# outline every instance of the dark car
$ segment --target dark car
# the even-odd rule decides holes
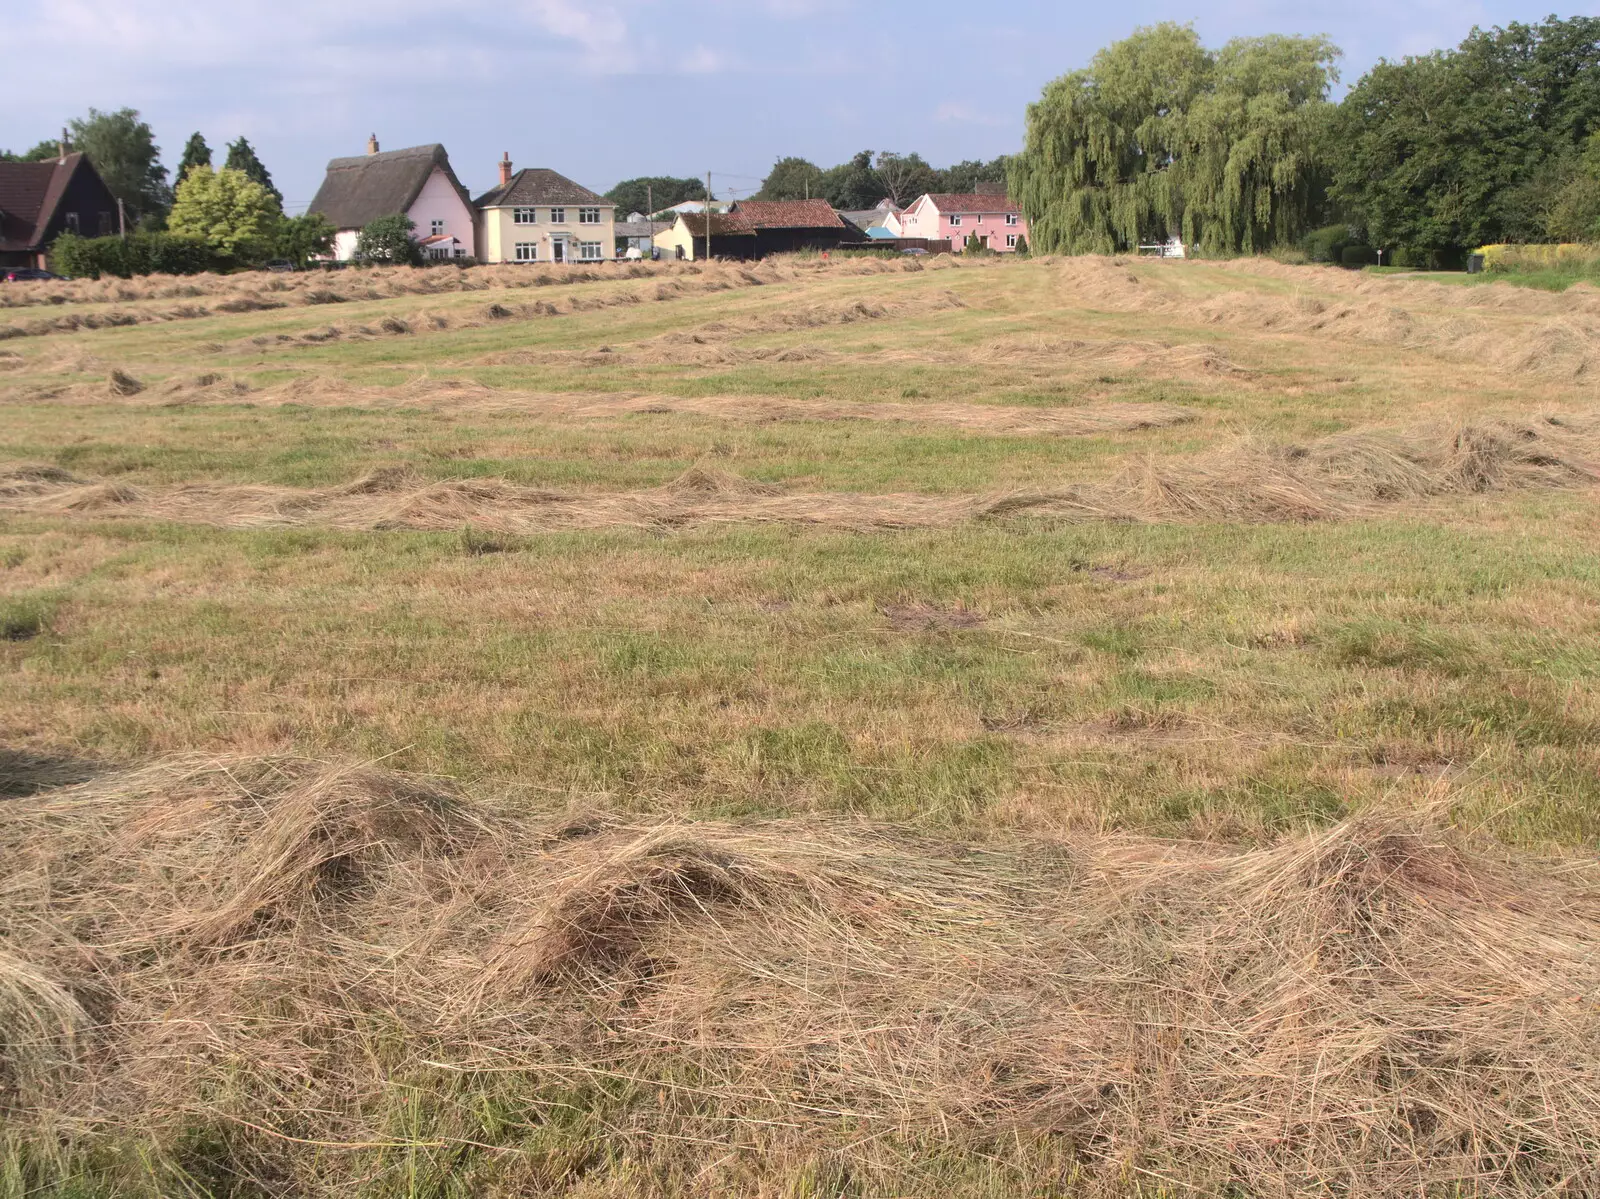
[[[276,259],[268,261],[263,268],[271,272],[293,272],[299,269],[296,263],[287,259]]]
[[[0,281],[8,282],[61,280],[63,277],[46,270],[28,267],[0,268]]]

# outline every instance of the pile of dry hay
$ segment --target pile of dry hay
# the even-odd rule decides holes
[[[1269,445],[1248,437],[1231,447],[1184,459],[1147,459],[1109,481],[1050,491],[979,495],[795,493],[701,468],[664,487],[634,492],[558,492],[491,478],[430,482],[403,468],[385,468],[341,487],[315,490],[195,483],[157,491],[80,479],[57,467],[28,465],[0,468],[0,511],[167,520],[245,527],[317,525],[349,529],[447,530],[470,526],[517,534],[614,527],[668,528],[717,523],[790,523],[868,530],[946,526],[1021,513],[1057,520],[1269,522],[1345,518],[1435,497],[1586,485],[1600,477],[1600,442],[1593,418],[1547,416],[1529,421],[1500,421],[1418,432],[1383,430],[1339,434],[1302,446]]]
[[[682,823],[518,816],[414,777],[290,761],[184,759],[0,804],[0,1113],[13,1136],[50,1138],[109,1129],[167,1145],[200,1120],[250,1132],[230,1139],[228,1170],[287,1194],[340,1193],[397,1139],[390,1100],[437,1088],[452,1119],[427,1127],[428,1144],[491,1154],[572,1104],[572,1085],[612,1082],[601,1136],[611,1164],[689,1150],[709,1191],[732,1165],[774,1184],[823,1151],[861,1184],[904,1170],[908,1142],[959,1152],[1015,1143],[1085,1190],[1124,1193],[1142,1179],[1244,1195],[1593,1194],[1600,1185],[1600,896],[1595,862],[1519,863],[1419,820],[1371,816],[1248,851],[1101,836],[1054,844],[951,845],[845,822]],[[473,1090],[495,1091],[509,1073],[518,1080],[516,1126],[474,1118]],[[708,1167],[700,1144],[726,1147]]]

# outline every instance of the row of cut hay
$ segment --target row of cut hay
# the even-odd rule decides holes
[[[1520,288],[1454,287],[1395,279],[1356,277],[1343,270],[1275,267],[1316,290],[1287,294],[1258,290],[1234,290],[1195,299],[1179,288],[1181,265],[1135,269],[1127,259],[1072,259],[1059,266],[1062,289],[1076,301],[1127,312],[1164,313],[1176,319],[1284,334],[1337,337],[1474,361],[1508,373],[1585,380],[1600,366],[1600,299],[1586,289],[1553,296]],[[1226,264],[1235,273],[1272,276],[1273,264]]]
[[[1053,408],[961,403],[809,401],[766,396],[717,396],[683,397],[647,394],[540,393],[491,388],[471,380],[435,379],[424,375],[397,387],[360,387],[324,376],[304,376],[259,390],[238,379],[212,372],[172,379],[151,389],[118,371],[105,388],[115,396],[158,405],[234,403],[246,397],[253,406],[290,404],[354,406],[374,409],[424,407],[455,412],[517,413],[544,419],[564,417],[580,419],[621,415],[681,413],[747,422],[864,420],[927,424],[1003,435],[1074,436],[1167,427],[1196,420],[1193,410],[1162,403],[1112,402]],[[77,387],[51,398],[101,402],[105,397],[101,388]]]
[[[99,304],[139,305],[205,300],[225,312],[229,303],[266,306],[372,301],[406,297],[551,287],[621,280],[655,280],[711,284],[720,289],[784,282],[815,275],[854,276],[921,271],[924,266],[915,262],[838,261],[833,263],[782,256],[754,262],[683,263],[668,261],[623,261],[565,266],[484,266],[467,269],[394,267],[265,275],[254,271],[235,274],[44,282],[21,288],[0,289],[0,310]]]
[[[785,523],[871,530],[945,526],[1026,512],[1043,519],[1187,522],[1234,521],[1263,522],[1343,518],[1436,497],[1587,485],[1600,476],[1600,433],[1593,418],[1546,417],[1524,422],[1489,422],[1421,433],[1384,430],[1338,434],[1304,446],[1276,446],[1248,438],[1227,449],[1178,460],[1145,460],[1104,483],[1081,484],[1058,490],[985,495],[802,493],[754,483],[723,472],[691,471],[695,483],[628,492],[567,492],[528,487],[493,478],[428,482],[401,468],[387,469],[343,487],[314,490],[219,484],[193,484],[158,490],[81,479],[55,467],[17,466],[0,472],[0,510],[40,514],[151,519],[245,527],[316,525],[339,528],[442,530],[470,526],[515,533],[622,527],[656,528],[729,523]]]
[[[626,1104],[595,1137],[600,1162],[706,1142],[728,1147],[699,1185],[771,1192],[824,1152],[865,1189],[904,1170],[908,1142],[983,1153],[999,1142],[1032,1145],[1091,1193],[1125,1193],[1131,1174],[1164,1188],[1250,1195],[1590,1195],[1600,1184],[1600,875],[1593,860],[1547,864],[1510,858],[1417,816],[1372,814],[1263,848],[1233,849],[1085,835],[1061,842],[951,846],[879,826],[792,820],[734,824],[510,813],[422,779],[296,762],[177,760],[1,806],[0,1045],[10,1135],[52,1137],[63,1124],[171,1140],[198,1122],[241,1122],[282,1135],[232,1139],[227,1170],[293,1194],[347,1194],[392,1143],[399,1094],[475,1109],[473,1093],[511,1075],[522,1114],[515,1127],[465,1122],[427,1136],[461,1158],[570,1109],[575,1087],[611,1080]],[[18,1069],[47,1046],[56,1070]],[[316,1144],[377,1147],[328,1154]]]

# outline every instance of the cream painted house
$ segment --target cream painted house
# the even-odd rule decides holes
[[[500,163],[500,185],[475,201],[479,214],[481,261],[488,263],[554,263],[611,260],[615,258],[615,204],[552,170],[530,167],[513,173],[508,154]]]

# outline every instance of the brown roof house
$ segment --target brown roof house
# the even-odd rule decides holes
[[[491,263],[554,263],[610,260],[616,257],[615,203],[553,170],[545,168],[525,168],[514,172],[508,152],[498,164],[500,184],[477,199],[484,261]]]
[[[0,266],[46,266],[51,243],[64,231],[91,237],[118,233],[117,202],[84,154],[76,151],[45,162],[0,163]]]
[[[382,153],[375,135],[369,139],[366,155],[332,159],[309,211],[322,214],[335,228],[334,258],[344,262],[353,258],[361,229],[380,217],[404,214],[416,225],[413,235],[424,255],[435,260],[476,256],[475,214],[470,196],[454,174],[444,147],[437,143]]]
[[[712,257],[748,259],[805,249],[823,250],[866,243],[865,233],[842,220],[824,198],[795,201],[738,201],[722,214],[680,213],[672,226],[655,236],[655,244],[665,256],[686,259],[705,257],[707,250],[707,222],[709,218],[709,249]]]

